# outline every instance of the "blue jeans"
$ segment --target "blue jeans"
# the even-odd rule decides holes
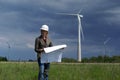
[[[38,60],[39,69],[38,80],[48,80],[48,72],[50,67],[50,63],[41,63],[40,58]]]

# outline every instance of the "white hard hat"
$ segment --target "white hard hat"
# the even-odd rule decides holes
[[[49,27],[46,25],[42,25],[42,27],[40,29],[42,30],[49,31]]]

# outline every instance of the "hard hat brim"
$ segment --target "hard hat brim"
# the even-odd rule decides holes
[[[40,28],[41,30],[48,31],[48,29]]]

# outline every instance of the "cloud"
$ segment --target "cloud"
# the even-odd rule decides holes
[[[120,22],[120,14],[119,16],[120,12],[120,7],[115,7],[117,8],[113,8],[105,11],[104,13],[108,14],[109,15],[104,18],[109,25],[113,25],[112,24],[116,25],[120,25],[119,20]]]
[[[29,43],[28,43],[25,45],[29,48],[30,48],[34,49],[34,45],[33,45]]]
[[[9,40],[5,37],[0,37],[0,41],[4,41],[7,42]]]

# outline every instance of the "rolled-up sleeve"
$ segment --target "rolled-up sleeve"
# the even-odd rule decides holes
[[[35,49],[34,47],[35,52],[39,53],[40,52],[39,47],[39,39],[37,37],[35,40]]]

